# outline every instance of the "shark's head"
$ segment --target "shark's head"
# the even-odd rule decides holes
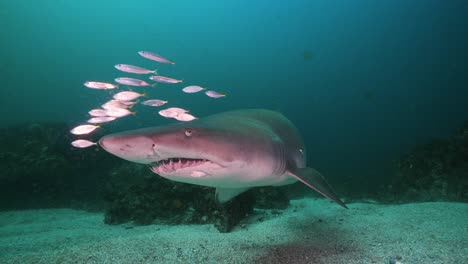
[[[166,126],[135,130],[105,136],[98,142],[105,150],[119,157],[136,163],[149,164],[155,173],[173,180],[210,186],[216,186],[228,184],[232,187],[233,182],[226,182],[226,176],[240,174],[245,175],[241,169],[248,167],[246,163],[254,160],[258,155],[249,150],[251,146],[258,143],[259,139],[245,131],[238,131],[232,128],[228,130],[222,126],[217,126],[206,123],[195,122],[179,123]],[[272,165],[264,163],[266,168]],[[260,164],[258,169],[260,170],[262,165]]]

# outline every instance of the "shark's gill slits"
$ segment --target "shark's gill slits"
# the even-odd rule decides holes
[[[288,165],[292,165],[291,164],[287,164],[287,160],[285,147],[281,144],[275,144],[274,150],[277,162],[272,172],[273,175],[280,175],[284,174],[286,169]]]
[[[200,159],[178,158],[169,158],[167,159],[161,160],[156,162],[152,164],[151,169],[154,173],[170,173],[176,171],[176,170],[184,168],[197,166],[211,161],[204,159]]]

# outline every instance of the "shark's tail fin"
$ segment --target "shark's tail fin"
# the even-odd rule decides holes
[[[344,208],[349,209],[338,197],[334,192],[321,173],[316,170],[312,168],[297,168],[288,172],[298,180],[302,182],[308,186],[336,203]]]

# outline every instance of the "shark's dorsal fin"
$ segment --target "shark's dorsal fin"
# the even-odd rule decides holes
[[[240,194],[248,190],[250,188],[216,188],[215,198],[218,203],[224,203],[230,200]]]
[[[316,191],[326,197],[333,201],[344,208],[349,209],[338,197],[334,192],[321,173],[314,169],[306,167],[307,168],[296,168],[292,170],[289,170],[289,174]]]

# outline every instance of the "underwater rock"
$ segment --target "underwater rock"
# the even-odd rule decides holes
[[[160,224],[213,224],[221,232],[229,232],[243,219],[252,213],[254,206],[260,208],[285,209],[290,202],[283,192],[272,187],[255,188],[236,197],[227,203],[220,205],[215,201],[214,188],[175,182],[155,175],[145,168],[151,176],[136,173],[132,176],[144,179],[143,181],[126,187],[122,185],[114,188],[108,188],[105,197],[107,204],[104,222],[108,224],[120,224],[130,222],[137,225]],[[121,166],[134,167],[132,162]],[[119,171],[125,171],[125,169],[115,168]]]
[[[468,121],[464,125],[454,136],[446,140],[435,140],[428,144],[416,147],[407,155],[401,158],[398,163],[398,172],[390,187],[390,191],[395,200],[404,201],[427,201],[444,200],[468,202]]]
[[[55,207],[78,207],[99,206],[99,196],[100,188],[104,182],[103,178],[114,162],[121,162],[98,149],[94,151],[73,148],[70,143],[73,139],[68,132],[70,127],[63,123],[44,123],[42,124],[26,124],[0,129],[0,171],[0,209],[46,208]]]
[[[215,219],[215,227],[222,233],[230,232],[234,226],[235,226],[243,219],[247,216],[253,213],[253,202],[254,204],[253,196],[251,192],[247,192],[238,196],[226,203],[222,205],[218,205],[219,210],[215,210],[213,214]]]
[[[184,184],[170,181],[163,178],[151,176],[153,177],[145,177],[142,182],[130,186],[126,188],[118,188],[108,189],[106,193],[105,198],[107,205],[104,222],[107,224],[119,224],[129,222],[141,225],[146,225],[154,223],[174,224],[187,223],[196,223],[196,217],[192,215],[188,220],[184,213],[189,207],[192,198],[190,194],[193,192],[199,193],[204,191],[200,189],[195,191],[191,186]],[[127,164],[123,166],[136,166],[133,164]],[[139,175],[132,175],[132,177],[139,177]],[[152,173],[146,168],[147,172]]]
[[[263,186],[265,187],[260,187],[253,190],[252,193],[253,193],[255,202],[254,207],[262,209],[286,209],[289,205],[289,200],[283,187]]]

